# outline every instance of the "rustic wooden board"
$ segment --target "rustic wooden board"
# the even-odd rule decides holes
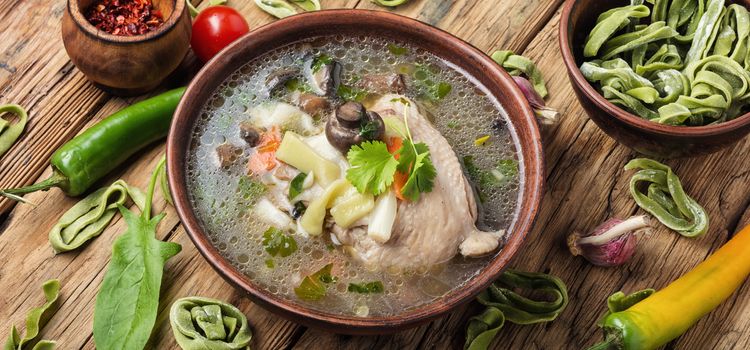
[[[586,116],[575,98],[562,65],[557,43],[558,10],[562,0],[529,1],[414,0],[394,12],[420,19],[462,37],[482,50],[511,49],[535,59],[548,82],[551,97],[549,103],[564,114],[561,124],[543,130],[547,164],[547,186],[540,215],[523,251],[513,260],[516,268],[554,273],[567,282],[571,296],[570,306],[555,323],[532,326],[509,325],[499,333],[495,348],[576,349],[592,344],[601,337],[594,323],[604,310],[604,298],[618,290],[632,291],[647,287],[662,287],[691,268],[724,243],[740,227],[750,223],[750,163],[745,160],[750,148],[750,139],[713,155],[685,160],[667,161],[682,178],[686,189],[712,214],[709,234],[697,239],[684,239],[661,226],[642,239],[636,257],[624,267],[615,269],[596,268],[568,255],[563,241],[572,230],[586,230],[611,217],[624,217],[639,212],[627,191],[629,173],[621,169],[636,154],[604,135]],[[51,174],[46,160],[58,146],[88,126],[133,101],[114,98],[93,87],[69,61],[59,40],[59,20],[66,2],[33,0],[0,3],[0,17],[4,24],[0,45],[0,102],[12,101],[28,107],[31,120],[22,140],[0,160],[0,188],[35,182]],[[8,286],[0,296],[0,338],[12,323],[22,327],[25,311],[43,302],[39,287],[46,279],[59,278],[63,284],[61,308],[42,333],[47,338],[59,340],[62,349],[94,349],[91,331],[94,300],[109,259],[112,242],[124,229],[124,222],[118,217],[101,236],[77,252],[55,256],[47,242],[47,234],[61,213],[76,202],[56,190],[26,196],[38,206],[16,206],[0,224],[0,285]],[[479,310],[473,303],[427,325],[392,335],[365,337],[342,336],[306,328],[280,318],[260,308],[222,280],[194,249],[172,208],[157,193],[154,210],[168,212],[158,231],[158,238],[180,243],[184,251],[167,263],[157,326],[149,348],[176,349],[168,322],[168,308],[175,299],[193,294],[226,300],[238,306],[248,315],[254,331],[253,348],[260,349],[362,349],[461,348],[466,320]],[[686,349],[750,349],[750,285],[746,284],[736,295],[667,348]],[[132,185],[145,187],[151,170],[163,152],[163,146],[155,146],[132,158],[132,162],[101,184],[122,178]],[[274,19],[259,10],[249,1],[231,3],[246,15],[253,28]],[[322,0],[324,8],[351,7],[383,10],[365,0]],[[11,208],[11,203],[0,200],[0,214]],[[194,72],[195,66],[188,63],[182,72]]]

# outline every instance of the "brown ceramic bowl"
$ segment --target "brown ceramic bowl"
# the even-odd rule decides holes
[[[542,194],[543,178],[543,155],[539,132],[533,113],[520,90],[515,85],[512,79],[487,56],[472,46],[445,32],[417,21],[385,12],[358,10],[329,10],[293,16],[255,30],[223,50],[204,67],[190,84],[176,111],[167,143],[168,175],[175,206],[183,224],[195,245],[212,266],[229,282],[249,294],[252,299],[264,307],[293,321],[339,333],[358,334],[373,334],[397,331],[431,320],[470,300],[500,275],[521,246],[535,219]],[[328,313],[310,309],[267,292],[235,268],[209,241],[200,220],[196,218],[186,187],[186,161],[192,129],[201,109],[220,83],[245,63],[273,49],[304,39],[329,35],[354,36],[358,35],[377,36],[402,40],[433,53],[464,70],[488,88],[508,112],[519,150],[523,177],[518,214],[510,229],[507,243],[477,276],[460,288],[429,304],[412,309],[391,317],[357,317]]]
[[[62,37],[65,48],[72,62],[95,84],[105,90],[114,94],[124,96],[138,95],[153,89],[157,86],[172,72],[176,69],[189,50],[191,31],[191,19],[184,0],[153,0],[154,7],[163,14],[164,23],[155,30],[142,35],[132,36],[117,36],[100,30],[87,21],[84,13],[95,0],[68,0],[62,23]]]
[[[651,122],[624,110],[606,100],[585,78],[579,70],[580,65],[585,61],[582,52],[586,37],[594,26],[597,16],[608,9],[630,4],[628,0],[567,0],[564,5],[559,27],[559,43],[565,65],[576,95],[589,116],[604,132],[621,143],[645,155],[668,158],[693,156],[711,153],[733,144],[750,132],[750,114],[746,114],[730,121],[714,125],[693,127],[683,126],[670,126]],[[750,0],[734,1],[750,7]]]

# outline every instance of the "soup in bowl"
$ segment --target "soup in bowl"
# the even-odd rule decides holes
[[[232,283],[245,290],[261,304],[296,321],[344,333],[372,333],[395,330],[427,321],[476,295],[501,273],[529,230],[538,208],[542,183],[542,154],[533,114],[512,80],[484,54],[449,34],[416,21],[387,13],[355,10],[334,10],[292,17],[257,30],[230,46],[205,66],[191,84],[176,113],[168,143],[168,170],[176,207],[194,243],[211,264]]]

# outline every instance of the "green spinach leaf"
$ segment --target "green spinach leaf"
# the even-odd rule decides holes
[[[140,216],[120,205],[118,207],[129,228],[115,241],[112,251],[112,258],[96,298],[93,333],[97,349],[103,350],[116,349],[127,349],[140,350],[144,348],[149,338],[156,320],[162,276],[165,262],[181,251],[181,246],[175,243],[159,241],[155,236],[158,223],[165,217],[164,213],[151,218],[152,199],[158,176],[158,169],[164,165],[166,159],[162,158],[151,178],[144,209]]]

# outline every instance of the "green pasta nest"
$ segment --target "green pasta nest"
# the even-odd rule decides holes
[[[670,125],[698,126],[718,123],[733,119],[747,112],[750,99],[750,44],[750,14],[745,7],[735,4],[725,6],[725,0],[647,0],[651,6],[644,5],[642,0],[631,0],[631,5],[611,9],[599,15],[595,26],[586,40],[583,54],[589,61],[582,64],[580,70],[587,80],[595,84],[605,98],[614,104],[653,122]]]

